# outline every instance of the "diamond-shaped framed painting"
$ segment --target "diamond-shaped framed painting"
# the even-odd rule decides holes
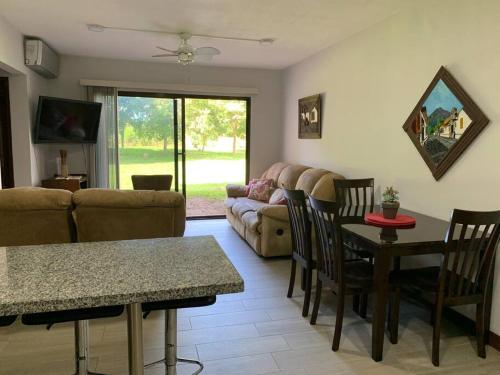
[[[404,129],[428,166],[436,180],[440,179],[480,133],[490,121],[461,86],[445,68],[441,67],[409,117],[403,126]]]

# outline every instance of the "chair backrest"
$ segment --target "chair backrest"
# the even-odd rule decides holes
[[[169,191],[171,188],[173,177],[172,175],[132,175],[131,177],[134,190],[146,190],[165,191]]]
[[[311,234],[312,226],[311,221],[309,218],[305,193],[301,190],[294,190],[284,189],[289,216],[291,229],[293,252],[307,261],[312,261],[312,241]]]
[[[445,240],[446,244],[441,271],[439,287],[439,296],[448,299],[465,297],[475,295],[484,295],[492,278],[495,256],[500,234],[500,211],[486,212],[474,212],[455,209],[453,212],[448,232]]]
[[[309,196],[309,200],[316,234],[316,240],[319,249],[318,253],[317,268],[318,272],[325,275],[331,280],[339,284],[344,283],[344,263],[345,259],[343,239],[340,225],[337,219],[338,213],[338,209],[335,202],[319,200]]]
[[[373,207],[374,203],[374,178],[367,178],[365,179],[344,179],[334,180],[334,184],[336,200],[338,207],[347,206],[355,207],[356,206],[369,206]]]
[[[73,199],[75,206],[73,213],[76,224],[79,242],[104,241],[138,239],[168,237],[179,237],[183,235],[185,227],[186,215],[184,198],[181,193],[166,191],[126,191],[106,189],[85,189],[74,192]]]
[[[66,190],[50,189],[31,187],[23,187],[0,190],[0,246],[15,246],[62,243],[68,243],[75,240],[74,224],[71,216],[72,204],[72,193]]]

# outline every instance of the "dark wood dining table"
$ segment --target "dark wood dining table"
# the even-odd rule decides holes
[[[399,264],[400,257],[409,256],[442,253],[444,248],[444,238],[449,225],[447,221],[404,209],[400,209],[398,213],[416,217],[416,225],[411,228],[404,229],[382,228],[364,223],[364,214],[371,212],[380,212],[380,206],[346,206],[339,211],[342,224],[344,240],[352,243],[373,255],[374,265],[374,294],[372,328],[372,358],[376,361],[382,361],[383,355],[386,311],[389,293],[389,276],[394,263]]]

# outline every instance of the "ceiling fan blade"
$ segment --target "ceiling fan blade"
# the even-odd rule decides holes
[[[195,57],[195,61],[198,62],[209,62],[213,60],[213,56],[215,55],[196,55]]]
[[[195,49],[195,55],[206,55],[211,56],[218,55],[222,52],[216,48],[212,47],[201,47]]]
[[[177,51],[176,50],[172,50],[168,49],[158,46],[155,48],[157,48],[164,51],[171,53],[177,53]]]
[[[151,56],[153,57],[175,57],[179,55],[176,54],[160,54],[156,55]]]

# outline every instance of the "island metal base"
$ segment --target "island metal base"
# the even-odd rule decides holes
[[[89,320],[84,320],[80,321],[74,321],[75,335],[75,366],[76,370],[75,375],[105,375],[89,371],[88,368],[90,359],[89,350]]]
[[[197,375],[201,373],[204,367],[200,361],[190,359],[178,358],[177,355],[177,310],[175,309],[165,310],[165,357],[162,359],[146,365],[145,369],[158,364],[163,363],[166,365],[165,372],[166,375],[177,375],[177,367],[176,369],[177,362],[195,364],[201,367],[191,375]]]

